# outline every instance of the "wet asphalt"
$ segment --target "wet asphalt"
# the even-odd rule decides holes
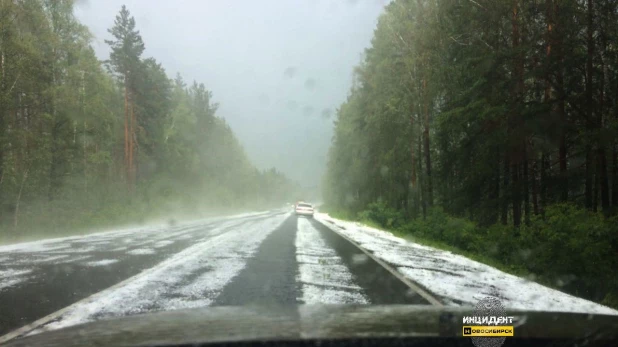
[[[33,270],[31,280],[16,286],[0,289],[0,336],[118,283],[156,265],[162,261],[192,245],[197,238],[210,237],[218,222],[213,222],[187,231],[184,237],[165,247],[157,248],[155,254],[146,254],[139,257],[119,256],[109,247],[103,250],[94,250],[88,254],[91,259],[118,259],[116,263],[100,267],[84,266],[78,263],[50,263],[28,264],[28,254],[13,255],[0,253],[0,257],[22,256],[21,264]],[[298,217],[292,214],[278,228],[272,231],[260,245],[237,276],[225,285],[213,305],[294,305],[299,303],[301,285],[298,281],[298,267],[295,244]],[[371,304],[429,304],[386,270],[346,240],[316,220],[310,219],[312,226],[318,230],[328,246],[335,250],[349,270]],[[240,218],[236,227],[271,216]],[[0,271],[9,266],[0,262]],[[224,230],[233,230],[233,226]]]

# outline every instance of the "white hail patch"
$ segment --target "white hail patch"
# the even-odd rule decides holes
[[[281,215],[254,222],[229,221],[212,230],[210,239],[197,243],[174,255],[155,266],[137,275],[72,306],[58,319],[35,332],[57,329],[87,322],[102,318],[115,317],[155,311],[208,306],[215,300],[225,285],[231,281],[246,265],[247,253],[254,254],[263,240],[289,216]]]
[[[113,264],[119,261],[116,259],[102,259],[104,260],[93,261],[85,263],[85,265],[92,267],[103,266],[105,266]]]
[[[127,254],[136,255],[146,255],[153,254],[156,252],[152,249],[146,248],[137,248],[139,249],[135,249],[128,251],[127,250]]]
[[[515,276],[457,254],[418,244],[396,237],[390,233],[360,224],[332,218],[326,214],[318,213],[314,216],[330,228],[339,232],[358,243],[362,247],[371,252],[378,258],[392,265],[407,278],[422,285],[434,294],[443,298],[445,302],[451,305],[461,302],[465,305],[474,305],[481,299],[489,296],[498,298],[506,308],[536,311],[571,312],[606,314],[618,315],[618,311],[605,306],[552,289],[526,279]]]
[[[326,244],[319,231],[313,227],[309,221],[303,218],[299,218],[295,244],[296,248],[296,258],[299,265],[299,275],[297,280],[302,284],[302,294],[301,301],[306,304],[368,304],[369,300],[363,293],[362,289],[356,284],[354,278],[335,251]]]
[[[15,269],[7,268],[9,269],[0,270],[0,292],[5,288],[9,288],[27,280],[30,277],[28,276],[32,271],[32,269]]]

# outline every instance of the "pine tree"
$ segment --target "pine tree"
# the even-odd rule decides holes
[[[114,26],[107,31],[114,37],[114,40],[104,40],[111,48],[110,59],[109,61],[112,68],[122,81],[124,88],[125,107],[124,130],[124,135],[125,141],[124,148],[124,152],[126,172],[126,180],[131,188],[135,183],[135,175],[136,171],[134,158],[136,142],[136,130],[138,126],[135,110],[136,87],[138,76],[141,66],[141,56],[144,51],[145,47],[140,34],[136,27],[135,19],[131,15],[124,4],[115,19]]]

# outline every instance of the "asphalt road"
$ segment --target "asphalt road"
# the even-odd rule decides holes
[[[51,330],[99,319],[181,308],[227,305],[351,304],[429,304],[360,250],[316,220],[296,216],[287,211],[272,212],[214,219],[174,226],[148,227],[0,247],[0,336],[59,310],[65,309],[43,326],[42,330]]]

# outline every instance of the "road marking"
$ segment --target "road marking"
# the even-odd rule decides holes
[[[329,226],[320,220],[316,218],[315,220],[320,223],[346,240],[352,244],[384,268],[401,281],[413,291],[422,297],[435,306],[443,306],[445,305],[426,290],[419,285],[411,281],[405,277],[397,270],[385,262],[378,258],[369,251],[360,246],[359,244],[340,232]],[[338,227],[333,221],[328,221],[332,224]]]
[[[356,284],[356,280],[341,258],[334,249],[327,244],[320,232],[306,218],[298,218],[295,242],[298,270],[296,281],[300,284],[301,294],[298,299],[305,304],[369,304],[370,302],[360,287]]]
[[[110,287],[104,289],[55,312],[48,315],[22,327],[12,331],[0,337],[0,345],[16,338],[24,336],[38,328],[43,328],[43,332],[45,331],[44,326],[47,324],[79,306],[88,302],[97,300],[101,297],[134,281],[142,277],[149,275],[149,271],[158,266],[158,264],[150,268],[146,269],[141,272],[122,281]],[[225,219],[217,222],[230,223],[239,223],[226,227],[222,227],[220,228],[226,228],[216,235],[211,235],[211,237],[215,237],[224,234],[232,228],[246,223],[255,219],[262,219],[266,213],[258,215],[259,218],[252,218],[256,216],[241,217]],[[273,214],[273,216],[280,215],[278,214]]]

